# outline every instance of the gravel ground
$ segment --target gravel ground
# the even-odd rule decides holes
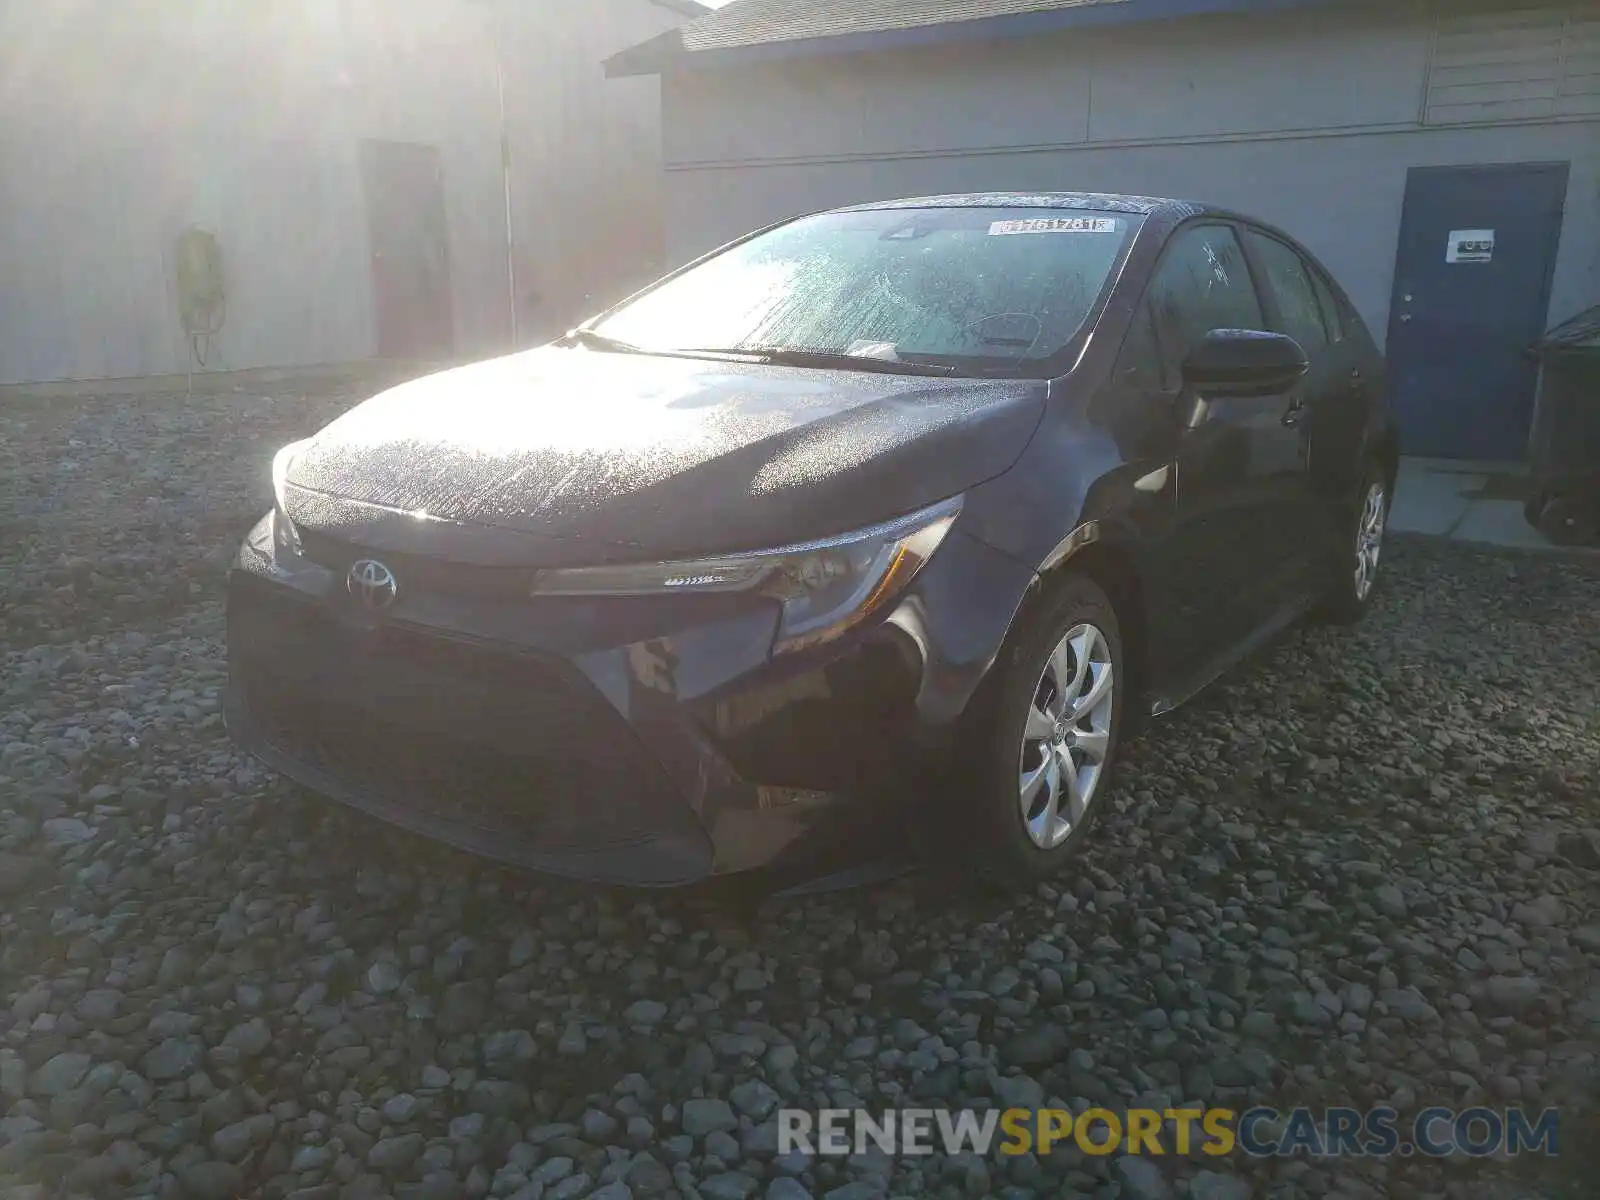
[[[954,891],[929,878],[739,913],[679,896],[643,896],[551,884],[472,861],[306,797],[232,750],[221,727],[222,569],[238,536],[267,504],[269,452],[352,403],[356,390],[3,402],[0,441],[0,1005],[0,1196],[647,1197],[1091,1196],[1150,1198],[1592,1196],[1595,1103],[1600,1012],[1600,563],[1515,555],[1421,541],[1396,545],[1379,609],[1355,632],[1299,631],[1130,749],[1106,818],[1074,877],[1021,897]],[[1565,1155],[1558,1170],[1525,1162],[1133,1160],[1081,1156],[804,1162],[775,1155],[774,1105],[879,1107],[921,1104],[1330,1105],[1560,1105]]]

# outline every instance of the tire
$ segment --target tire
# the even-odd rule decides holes
[[[1541,516],[1549,498],[1549,492],[1540,490],[1528,498],[1524,503],[1523,511],[1527,523],[1537,529],[1540,524]]]
[[[1392,497],[1390,479],[1378,460],[1369,458],[1356,499],[1330,557],[1329,588],[1322,605],[1321,614],[1325,620],[1337,624],[1353,624],[1365,615],[1379,589],[1381,556]]]
[[[1104,591],[1086,575],[1067,575],[1030,603],[1008,641],[987,684],[972,748],[972,770],[965,778],[952,834],[964,844],[967,864],[983,879],[1009,887],[1055,876],[1077,852],[1105,802],[1122,728],[1122,710],[1128,676],[1118,615]],[[1083,716],[1075,723],[1061,706],[1068,697],[1076,697]],[[1024,782],[1034,789],[1026,802],[1034,820],[1024,814]],[[1071,780],[1079,781],[1078,806],[1073,803]],[[1076,764],[1071,779],[1063,769],[1065,762]],[[1062,714],[1047,729],[1046,715]],[[1088,670],[1079,669],[1087,650]]]
[[[1583,505],[1578,498],[1556,495],[1547,499],[1541,507],[1536,526],[1554,544],[1560,546],[1588,546],[1600,541],[1600,526],[1592,506]]]

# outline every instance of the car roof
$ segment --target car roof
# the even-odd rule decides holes
[[[1088,192],[1013,192],[994,191],[923,196],[865,203],[832,210],[846,212],[916,208],[993,207],[1069,210],[1107,211],[1149,216],[1160,213],[1181,219],[1213,211],[1207,206],[1179,199]]]

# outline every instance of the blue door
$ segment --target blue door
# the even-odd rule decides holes
[[[1404,453],[1436,457],[1502,460],[1521,458],[1527,445],[1537,371],[1525,354],[1543,333],[1568,177],[1566,163],[1498,166],[1412,169],[1407,181],[1387,345],[1392,399]]]

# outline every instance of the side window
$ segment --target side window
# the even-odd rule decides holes
[[[1341,342],[1346,335],[1341,315],[1341,307],[1330,286],[1320,271],[1313,270],[1312,277],[1320,305],[1328,338],[1331,343]]]
[[[1165,375],[1160,345],[1157,341],[1148,304],[1141,301],[1122,345],[1115,371],[1115,378],[1121,385],[1140,392],[1158,392],[1170,386],[1171,382]]]
[[[1264,283],[1274,296],[1283,328],[1279,331],[1297,339],[1307,352],[1315,352],[1328,342],[1322,309],[1310,271],[1300,254],[1283,242],[1252,230],[1247,232],[1252,252],[1265,273]]]
[[[1262,329],[1262,311],[1238,239],[1231,228],[1219,224],[1188,227],[1177,233],[1169,244],[1148,290],[1148,301],[1162,353],[1166,380],[1176,380],[1180,364],[1194,345],[1210,330],[1220,328]]]

